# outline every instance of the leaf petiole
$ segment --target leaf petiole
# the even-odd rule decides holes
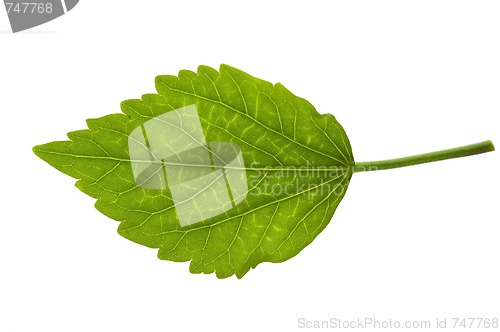
[[[492,140],[482,142],[444,150],[443,150],[400,158],[386,160],[362,162],[356,162],[354,169],[354,172],[360,172],[381,170],[390,169],[432,162],[449,159],[457,158],[490,152],[495,150]]]

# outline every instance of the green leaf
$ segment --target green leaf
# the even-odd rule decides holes
[[[77,179],[76,186],[85,193],[97,199],[95,206],[99,211],[120,222],[118,232],[128,239],[158,250],[158,258],[173,261],[191,261],[190,271],[194,273],[215,273],[221,279],[235,274],[239,279],[262,262],[282,262],[294,256],[309,244],[327,225],[344,195],[353,172],[390,169],[494,151],[493,142],[487,141],[446,150],[389,160],[354,163],[348,138],[340,125],[331,114],[320,115],[309,102],[292,94],[281,84],[274,85],[223,64],[219,71],[201,65],[196,72],[181,70],[178,76],[158,76],[155,83],[158,94],[146,94],[140,99],[124,101],[121,105],[123,114],[113,114],[97,119],[87,120],[88,129],[68,133],[69,141],[54,142],[33,147],[35,154],[59,170]]]
[[[107,216],[120,222],[118,232],[127,239],[158,250],[158,258],[177,262],[190,261],[190,271],[194,273],[216,273],[217,277],[224,278],[235,274],[239,279],[262,262],[282,262],[296,255],[311,242],[328,224],[345,192],[354,169],[354,162],[349,141],[342,127],[331,114],[320,115],[308,101],[294,95],[279,83],[274,85],[222,64],[220,71],[201,65],[196,72],[181,70],[178,76],[158,76],[155,81],[158,94],[147,94],[138,99],[124,101],[121,105],[123,114],[113,114],[96,119],[87,120],[88,129],[68,133],[69,141],[53,142],[33,147],[35,154],[57,169],[77,179],[76,186],[85,193],[97,199],[95,207]],[[194,182],[211,177],[210,183],[199,188]],[[169,149],[174,151],[167,157],[159,155]],[[182,152],[177,149],[185,146],[191,147]]]

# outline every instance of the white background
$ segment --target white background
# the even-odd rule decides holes
[[[57,20],[18,35],[10,33],[6,12],[0,9],[0,99],[1,125],[0,331],[298,331],[298,319],[319,320],[373,317],[382,320],[431,320],[455,317],[500,317],[499,152],[390,171],[356,174],[332,221],[317,239],[296,257],[282,264],[263,263],[240,280],[235,277],[219,281],[214,275],[191,275],[187,263],[159,261],[154,250],[132,243],[116,234],[117,223],[93,209],[94,200],[74,188],[74,180],[50,167],[31,152],[32,145],[66,139],[65,132],[85,128],[85,119],[118,112],[120,102],[154,90],[154,77],[203,64],[217,67],[224,62],[271,82],[281,82],[294,93],[311,101],[321,113],[332,112],[346,129],[357,161],[382,159],[432,151],[490,139],[499,144],[500,89],[500,2],[494,1],[118,1],[81,1],[72,11]]]

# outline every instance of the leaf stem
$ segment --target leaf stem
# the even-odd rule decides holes
[[[397,168],[402,167],[443,160],[462,157],[490,152],[495,150],[493,142],[489,140],[477,143],[454,148],[416,155],[401,158],[377,161],[361,162],[357,162],[355,165],[354,172],[359,172],[381,170]]]

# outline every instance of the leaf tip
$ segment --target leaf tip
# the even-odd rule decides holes
[[[37,145],[33,147],[32,148],[33,153],[38,157],[46,162],[51,163],[48,161],[48,157],[47,154],[51,149],[52,145],[54,142],[50,143],[48,143]]]
[[[40,149],[42,145],[37,145],[33,147],[32,148],[32,152],[37,156],[41,158],[41,149]]]

